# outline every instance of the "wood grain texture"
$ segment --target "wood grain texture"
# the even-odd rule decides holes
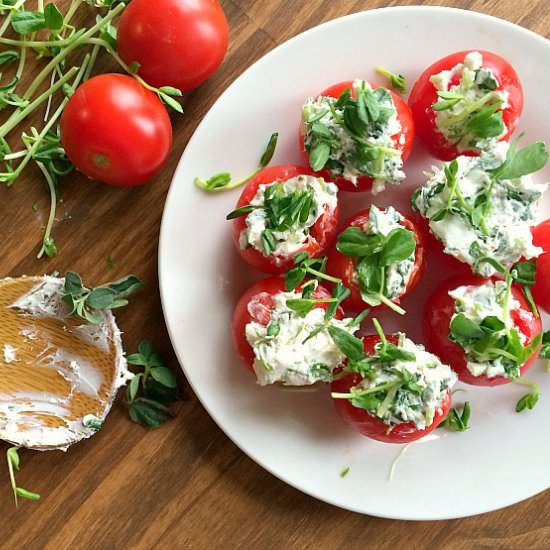
[[[188,390],[189,399],[179,405],[179,417],[163,428],[149,433],[130,422],[121,403],[115,406],[104,428],[91,440],[74,447],[65,454],[22,452],[23,469],[18,478],[21,485],[41,493],[43,501],[14,508],[5,468],[0,466],[1,547],[6,548],[47,549],[190,548],[241,548],[264,549],[351,548],[523,549],[550,548],[550,492],[509,508],[473,518],[440,522],[398,522],[363,516],[341,510],[301,494],[261,469],[231,443]],[[2,276],[76,270],[91,284],[133,272],[144,279],[148,286],[118,317],[127,351],[134,351],[139,340],[146,337],[154,341],[172,365],[177,368],[163,321],[157,286],[157,243],[164,200],[175,165],[194,129],[221,92],[254,61],[285,40],[320,23],[345,14],[383,6],[411,4],[449,5],[483,12],[515,22],[544,35],[549,36],[550,13],[548,0],[457,0],[435,1],[327,0],[221,0],[231,27],[231,46],[222,68],[205,84],[186,98],[186,116],[174,117],[174,148],[165,169],[150,185],[128,190],[114,189],[88,181],[77,175],[67,177],[62,185],[63,203],[54,233],[61,253],[52,260],[36,261],[35,254],[48,203],[38,174],[21,179],[12,189],[0,188],[0,199],[5,214],[0,219],[0,234],[3,238]],[[104,259],[108,254],[114,259],[115,269],[109,269]],[[37,201],[41,207],[36,213],[30,207]],[[103,69],[113,68],[106,59]]]

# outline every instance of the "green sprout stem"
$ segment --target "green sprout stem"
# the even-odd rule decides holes
[[[125,4],[121,3],[106,14],[104,18],[82,34],[65,48],[60,51],[41,71],[23,95],[23,97],[28,99],[32,96],[47,77],[70,53],[78,47],[84,44],[113,19],[123,11]]]
[[[39,95],[38,97],[23,109],[19,111],[15,111],[13,115],[0,127],[0,138],[4,137],[20,123],[25,118],[32,112],[42,103],[58,90],[69,80],[73,77],[78,70],[78,67],[72,67],[69,71],[48,90]]]
[[[459,124],[465,120],[474,112],[480,109],[487,103],[493,99],[499,99],[498,94],[492,91],[486,94],[476,101],[471,101],[465,98],[463,98],[467,105],[465,109],[459,114],[449,117],[444,120],[438,121],[438,127],[444,129]]]
[[[380,293],[376,296],[380,301],[380,302],[400,315],[405,315],[406,311],[397,304],[396,303],[392,301],[381,293]]]
[[[199,178],[195,178],[194,182],[198,186],[204,190],[208,192],[214,193],[221,192],[233,189],[243,185],[263,170],[265,168],[259,167],[250,174],[240,180],[232,181],[228,184],[221,187],[210,188],[205,181]]]

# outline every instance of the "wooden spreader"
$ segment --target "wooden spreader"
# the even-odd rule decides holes
[[[100,325],[92,325],[70,313],[60,296],[63,286],[63,279],[52,277],[21,277],[0,280],[0,439],[16,445],[38,450],[65,449],[72,444],[95,433],[109,411],[118,388],[127,382],[130,375],[127,370],[122,348],[120,333],[111,312],[106,312]]]

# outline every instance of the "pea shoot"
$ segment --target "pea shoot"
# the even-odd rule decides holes
[[[0,65],[3,72],[13,75],[8,81],[0,85],[0,109],[7,111],[0,128],[0,182],[12,185],[33,163],[44,176],[50,201],[50,209],[40,248],[36,257],[54,257],[58,252],[53,232],[57,202],[60,196],[60,180],[74,169],[66,155],[60,139],[59,120],[68,101],[76,88],[91,76],[101,51],[106,51],[122,69],[135,78],[146,88],[154,92],[165,104],[181,113],[182,108],[177,99],[182,94],[180,90],[166,86],[158,88],[153,87],[136,74],[138,66],[125,64],[116,52],[116,30],[115,21],[125,9],[125,2],[117,0],[72,0],[67,10],[63,13],[54,2],[39,2],[36,10],[28,10],[24,0],[0,3],[0,14],[5,17],[0,27],[0,45],[5,48],[0,54]],[[78,13],[85,9],[97,12],[92,25],[80,28],[74,22]],[[43,126],[24,127],[31,115],[35,120],[38,109],[43,111]],[[15,132],[20,134],[22,148],[13,151]],[[35,75],[30,83],[23,88],[27,73]],[[8,28],[16,34],[15,38],[5,37]],[[31,63],[31,54],[35,54],[35,62]]]
[[[274,155],[278,139],[278,133],[273,133],[269,139],[266,147],[261,156],[258,167],[249,175],[237,181],[233,181],[229,172],[222,172],[214,175],[205,180],[198,178],[194,180],[196,185],[205,191],[210,192],[218,192],[230,190],[240,186],[246,183],[255,176],[270,163]],[[229,216],[237,217],[236,212],[232,212],[228,217],[228,219],[233,219]]]
[[[18,506],[18,499],[21,498],[36,501],[40,499],[40,495],[18,486],[15,479],[15,471],[19,471],[20,467],[20,458],[18,453],[19,447],[12,447],[7,450],[6,455],[10,480],[16,506]]]

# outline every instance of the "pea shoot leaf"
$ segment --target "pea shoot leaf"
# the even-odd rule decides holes
[[[543,168],[546,164],[548,160],[548,152],[546,146],[543,142],[536,142],[519,150],[515,147],[510,147],[506,161],[496,172],[498,179],[502,180],[507,179],[515,179],[535,172]]]
[[[448,431],[462,432],[466,431],[470,427],[469,425],[471,414],[471,408],[469,402],[465,402],[461,412],[456,407],[451,409],[443,422],[438,427],[447,429]]]

